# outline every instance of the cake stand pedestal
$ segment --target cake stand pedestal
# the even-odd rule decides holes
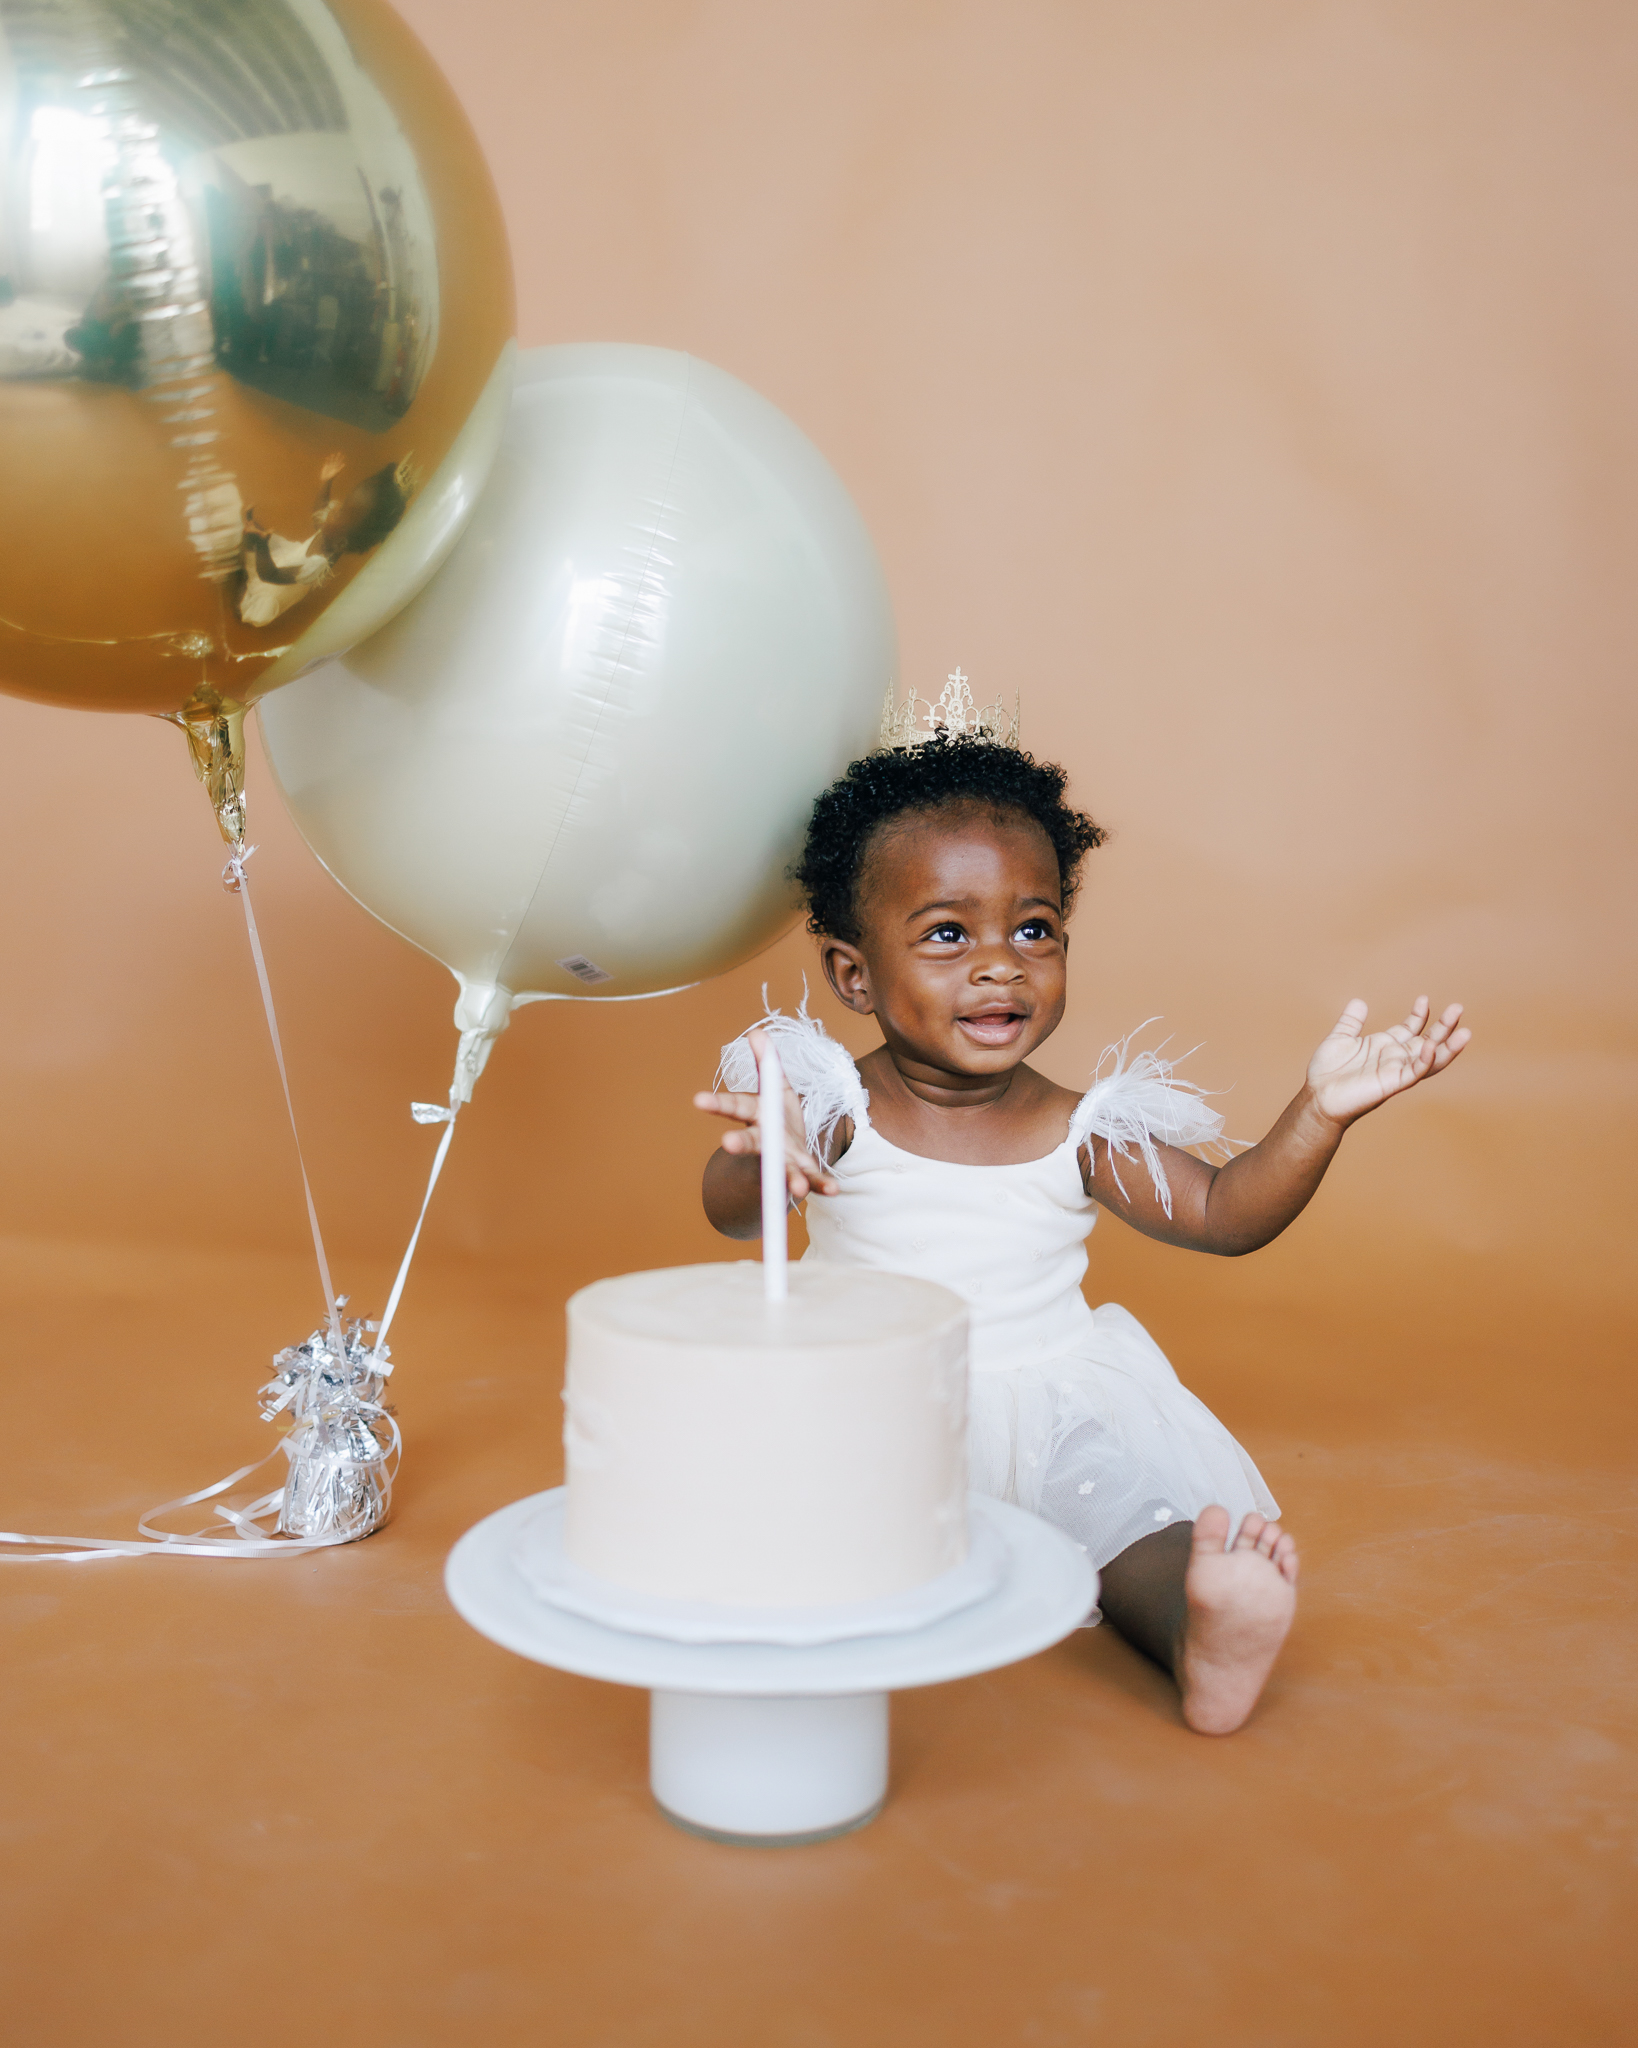
[[[690,1831],[729,1841],[767,1845],[819,1841],[865,1824],[879,1811],[888,1785],[888,1693],[964,1677],[1020,1660],[1062,1639],[1084,1620],[1096,1600],[1096,1576],[1081,1550],[1064,1533],[1020,1509],[974,1494],[971,1504],[1004,1542],[1007,1568],[998,1586],[983,1599],[918,1629],[815,1644],[681,1642],[635,1632],[555,1608],[535,1593],[513,1558],[518,1539],[550,1495],[514,1502],[464,1535],[447,1560],[445,1584],[454,1607],[472,1627],[517,1654],[576,1674],[651,1690],[650,1773],[654,1797],[666,1816]]]

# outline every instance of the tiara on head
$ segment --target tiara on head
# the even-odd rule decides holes
[[[891,683],[885,698],[877,750],[912,748],[926,744],[940,734],[975,738],[1014,748],[1019,746],[1020,709],[1017,695],[1009,718],[1003,699],[981,709],[975,703],[968,679],[959,668],[947,678],[946,686],[936,702],[919,698],[908,689],[902,705],[895,705]]]

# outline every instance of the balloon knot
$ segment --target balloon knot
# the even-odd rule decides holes
[[[258,849],[255,845],[245,846],[242,842],[235,847],[222,871],[222,885],[230,893],[238,893],[246,881],[245,864]]]

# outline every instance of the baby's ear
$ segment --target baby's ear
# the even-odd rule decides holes
[[[846,942],[827,937],[821,941],[821,965],[830,989],[846,1007],[858,1014],[872,1014],[874,1006],[869,987],[868,971],[862,955],[857,948]]]

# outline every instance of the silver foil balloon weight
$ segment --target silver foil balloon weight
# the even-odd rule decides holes
[[[292,1537],[349,1540],[368,1536],[386,1520],[401,1446],[396,1420],[382,1399],[390,1369],[390,1354],[370,1348],[369,1332],[376,1326],[357,1320],[346,1323],[339,1346],[328,1326],[315,1330],[308,1339],[275,1355],[274,1377],[260,1392],[264,1420],[288,1415],[292,1426],[281,1444],[290,1464],[279,1512],[278,1531]]]

